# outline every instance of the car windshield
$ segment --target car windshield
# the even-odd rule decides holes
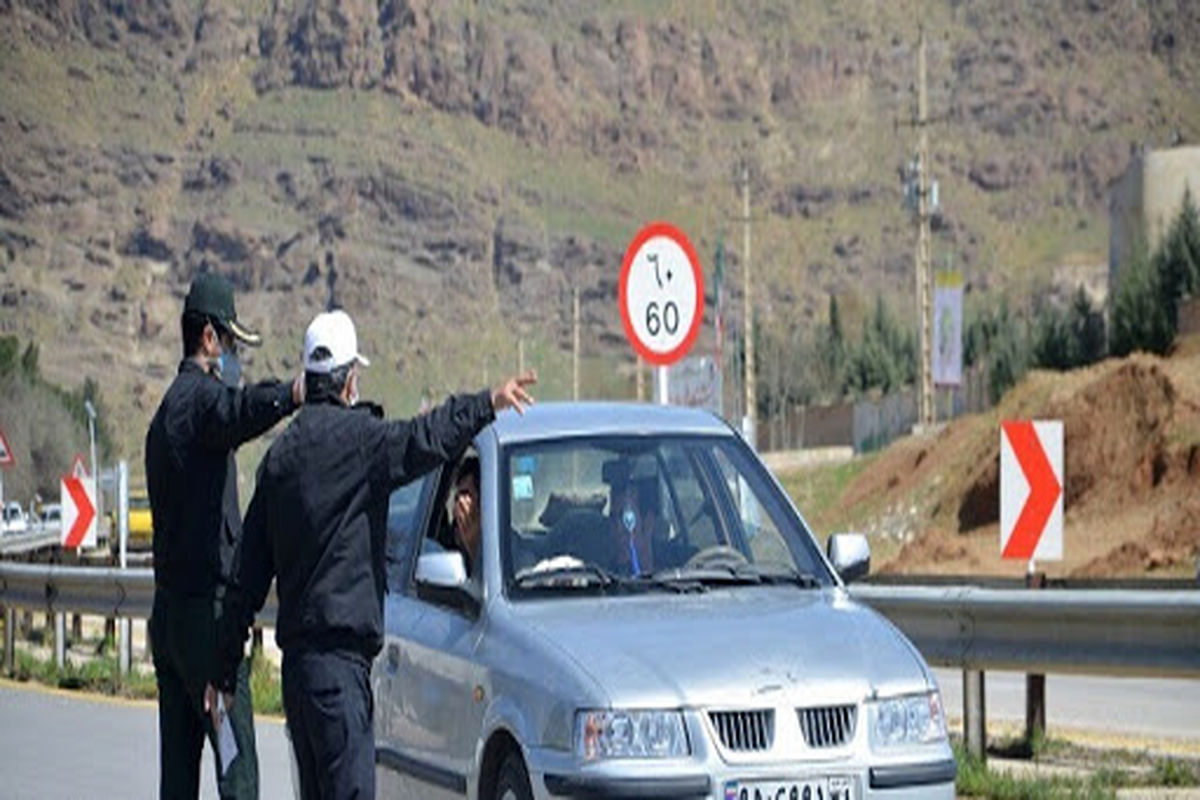
[[[513,446],[505,449],[501,510],[507,535],[502,545],[506,587],[516,593],[583,588],[666,590],[788,582],[804,587],[828,586],[834,583],[810,535],[755,456],[740,441],[727,437],[654,437],[640,436],[562,440]]]

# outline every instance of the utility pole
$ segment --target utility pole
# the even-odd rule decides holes
[[[578,288],[574,288],[573,293],[573,400],[578,402],[580,398],[580,359],[581,355],[580,322],[580,297]]]
[[[748,165],[743,162],[741,178],[742,187],[743,257],[743,288],[744,310],[743,319],[744,353],[745,409],[743,420],[743,433],[752,446],[757,448],[756,429],[756,397],[754,355],[754,336],[751,267],[751,227]]]
[[[932,121],[928,114],[925,30],[921,25],[917,50],[917,114],[909,123],[918,130],[917,153],[907,167],[901,170],[905,207],[916,214],[918,234],[915,262],[916,308],[919,318],[920,364],[918,394],[919,415],[917,427],[927,429],[934,424],[937,416],[934,392],[932,369],[933,270],[931,252],[931,217],[938,209],[938,182],[930,180],[928,129]]]
[[[916,260],[918,307],[920,311],[921,378],[920,401],[920,424],[928,428],[934,424],[936,417],[933,392],[932,363],[932,324],[933,282],[930,243],[931,214],[928,169],[929,164],[926,53],[925,32],[922,25],[919,33],[918,52],[918,95],[917,126],[919,136],[917,166],[917,203],[919,230]]]

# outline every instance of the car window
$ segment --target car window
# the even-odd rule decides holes
[[[469,575],[478,587],[482,581],[482,565],[472,565],[457,537],[454,526],[453,509],[459,473],[465,461],[479,459],[473,447],[451,466],[442,470],[436,482],[431,482],[429,494],[432,499],[429,513],[424,515],[427,521],[420,544],[420,554],[456,551],[464,554],[464,561]],[[416,585],[410,582],[407,590],[416,595]]]
[[[728,454],[720,448],[714,448],[712,453],[732,502],[739,533],[746,546],[752,553],[756,563],[791,565],[792,559],[786,542],[771,517],[765,510],[756,493],[750,486],[745,476],[730,462]]]
[[[521,583],[540,571],[593,566],[617,577],[635,577],[693,568],[708,557],[724,554],[741,562],[791,569],[813,575],[822,585],[832,582],[812,539],[755,456],[730,437],[688,437],[587,438],[516,446],[506,450],[500,512],[509,532],[501,541],[506,587]]]
[[[422,510],[429,485],[434,478],[435,473],[412,482],[395,490],[389,498],[387,517],[387,586],[389,592],[402,591],[411,571],[413,545],[423,520]]]

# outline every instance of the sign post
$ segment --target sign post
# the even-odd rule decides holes
[[[77,453],[74,458],[69,473],[72,477],[79,478],[89,478],[90,474],[82,455]]]
[[[1001,497],[1000,524],[1002,558],[1028,560],[1026,581],[1029,588],[1038,589],[1045,587],[1045,575],[1035,573],[1035,559],[1061,560],[1063,555],[1063,513],[1064,459],[1063,426],[1061,421],[1007,421],[1002,423],[1000,449],[1000,493]],[[1041,674],[1026,674],[1026,740],[1032,742],[1036,736],[1045,732],[1045,676]]]
[[[686,355],[698,335],[703,316],[704,292],[703,276],[695,249],[684,233],[670,223],[656,222],[643,227],[634,238],[625,252],[618,288],[618,299],[623,326],[628,340],[639,356],[657,367],[657,392],[660,403],[667,404],[670,400],[668,367]]]
[[[15,458],[11,448],[3,431],[0,429],[0,509],[2,509],[4,504],[3,479],[4,470],[15,466]]]

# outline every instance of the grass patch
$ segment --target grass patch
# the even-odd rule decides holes
[[[18,649],[15,658],[15,679],[22,682],[32,682],[51,687],[88,693],[137,699],[157,700],[157,684],[154,674],[133,669],[125,676],[120,675],[114,647],[107,647],[105,653],[77,664],[69,659],[61,670],[57,667],[52,658],[42,659],[26,650]],[[282,689],[279,669],[265,657],[256,654],[251,663],[250,681],[255,714],[283,715]]]
[[[1056,798],[1115,798],[1123,772],[1111,770],[1103,770],[1086,777],[1053,776],[1049,777],[1019,777],[991,769],[984,762],[968,753],[957,741],[954,748],[958,769],[956,788],[959,796],[997,800],[1038,800]]]
[[[30,681],[57,688],[138,699],[154,699],[157,695],[157,687],[153,675],[143,673],[133,668],[126,676],[120,675],[116,656],[112,648],[105,648],[106,652],[78,664],[68,659],[60,670],[51,658],[41,659],[26,650],[17,649],[15,661],[16,679],[23,682]]]
[[[280,670],[260,653],[256,652],[251,659],[250,685],[255,714],[269,714],[282,716],[284,713]]]
[[[835,530],[840,530],[852,521],[848,509],[840,502],[847,488],[854,479],[875,461],[875,454],[853,458],[845,463],[807,467],[779,474],[780,481],[818,537],[823,541]]]
[[[1200,765],[1189,760],[1162,757],[1126,749],[1096,749],[1062,739],[1039,736],[1031,743],[1020,736],[996,742],[988,748],[991,756],[1008,760],[1030,760],[1037,764],[1073,768],[1085,773],[1078,776],[1052,776],[1038,777],[1013,775],[1004,770],[994,769],[967,753],[958,740],[952,743],[959,768],[958,791],[963,796],[995,798],[1088,797],[1113,797],[1118,789],[1130,787],[1194,787],[1200,785]]]
[[[1190,765],[1178,760],[1166,758],[1155,761],[1148,778],[1147,785],[1175,787],[1193,787],[1200,786],[1200,771],[1194,765]]]

